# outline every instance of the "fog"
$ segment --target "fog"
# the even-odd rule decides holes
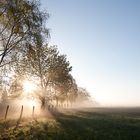
[[[22,117],[25,118],[31,118],[33,117],[33,113],[35,118],[36,117],[44,115],[43,111],[41,110],[39,102],[34,102],[30,100],[17,100],[15,101],[1,102],[0,105],[0,111],[1,111],[0,115],[0,119],[4,119],[5,118],[6,110],[7,106],[9,106],[8,112],[7,115],[7,119],[18,119],[20,116],[22,107],[23,105],[23,110]],[[50,116],[49,112],[46,109],[45,114],[47,113],[48,116]],[[33,112],[33,107],[34,108],[34,114]]]

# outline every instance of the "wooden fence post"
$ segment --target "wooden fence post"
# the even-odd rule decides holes
[[[8,104],[6,109],[5,116],[5,121],[7,119],[8,109],[9,111],[9,106]]]
[[[23,106],[22,104],[20,115],[19,120],[21,120],[23,112]]]
[[[23,104],[21,108],[20,116],[17,122],[16,126],[14,130],[16,130],[21,120],[23,112]]]
[[[34,114],[35,106],[33,106],[32,115],[33,119],[34,118]]]

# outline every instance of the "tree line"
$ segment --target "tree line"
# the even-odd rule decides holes
[[[25,79],[31,81],[36,85],[37,89],[32,93],[30,93],[29,98],[38,99],[41,103],[41,107],[44,108],[47,104],[55,102],[55,105],[58,106],[61,104],[65,103],[66,106],[71,105],[78,100],[88,100],[90,96],[88,92],[84,89],[78,87],[74,78],[71,73],[72,67],[67,59],[66,55],[60,53],[56,45],[50,46],[49,41],[50,37],[49,30],[46,26],[46,21],[48,20],[49,16],[48,12],[42,12],[40,9],[40,2],[36,0],[1,0],[0,3],[0,88],[1,100],[6,101],[4,100],[12,99],[23,98],[23,82]]]

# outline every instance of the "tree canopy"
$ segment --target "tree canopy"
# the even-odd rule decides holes
[[[0,1],[0,66],[2,66],[8,63],[11,63],[11,59],[7,62],[5,62],[4,61],[4,57],[5,59],[5,61],[9,58],[5,58],[11,53],[17,53],[22,50],[22,52],[27,50],[29,45],[32,46],[37,43],[43,43],[43,35],[45,34],[46,39],[49,34],[48,30],[45,26],[45,22],[47,18],[48,20],[49,15],[46,13],[41,12],[39,8],[39,2],[32,0],[31,1],[25,0],[2,0],[4,1]]]

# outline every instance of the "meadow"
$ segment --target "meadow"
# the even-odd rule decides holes
[[[48,113],[47,113],[41,116],[37,116],[33,119],[34,118],[22,118],[20,123],[18,127],[16,129],[15,127],[17,120],[13,118],[13,119],[8,118],[5,122],[5,120],[1,119],[0,124],[0,139],[3,140],[140,140],[140,108],[83,108],[79,109],[60,109],[57,111],[53,111],[49,116]]]

